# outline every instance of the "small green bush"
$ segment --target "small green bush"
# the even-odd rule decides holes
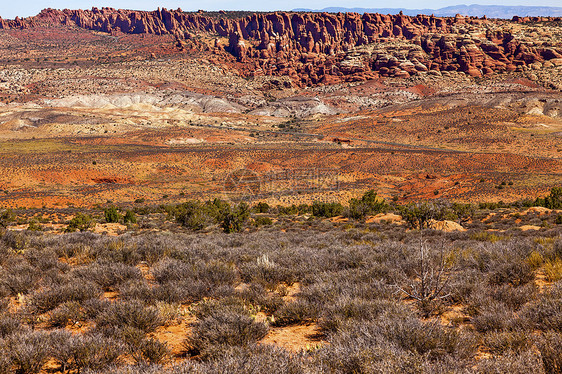
[[[108,223],[116,223],[120,221],[120,215],[116,207],[109,207],[104,210],[104,214],[105,220]]]
[[[420,202],[418,203],[412,203],[399,207],[398,209],[404,220],[408,223],[409,227],[416,229],[422,229],[427,228],[432,220],[441,220],[445,219],[454,220],[459,219],[452,209],[438,203],[428,202]]]
[[[67,227],[66,231],[69,232],[73,232],[78,230],[81,231],[86,231],[92,227],[94,222],[91,216],[86,214],[81,213],[77,213],[70,221]]]
[[[254,219],[255,224],[257,227],[270,225],[274,222],[270,219],[272,218],[259,216]]]
[[[317,217],[322,217],[329,218],[341,215],[344,211],[344,207],[339,203],[328,203],[315,201],[312,206],[312,214]]]
[[[228,202],[218,199],[202,203],[195,201],[189,201],[170,209],[170,213],[174,216],[177,222],[183,226],[193,230],[201,230],[213,224],[220,224],[225,232],[230,232],[239,231],[242,225],[249,217],[249,209],[247,204],[242,203],[233,209]]]
[[[310,206],[306,204],[302,204],[298,205],[293,204],[290,206],[277,206],[276,208],[279,215],[300,215],[308,213],[312,212],[311,211],[311,206]]]
[[[249,218],[249,209],[248,205],[244,203],[241,203],[233,209],[228,209],[220,213],[220,224],[222,228],[225,233],[239,232],[242,231],[244,224]]]
[[[535,206],[540,206],[545,207],[551,209],[562,209],[562,187],[553,187],[550,192],[550,194],[543,198],[537,198],[534,203]]]
[[[259,202],[254,208],[254,211],[257,213],[268,213],[270,209],[270,207],[267,203],[263,202]]]
[[[125,224],[134,224],[137,222],[137,218],[135,214],[132,210],[127,210],[124,215],[123,220]]]
[[[386,211],[388,207],[384,199],[378,199],[376,192],[373,190],[369,190],[359,199],[351,199],[349,202],[349,217],[356,219],[361,219],[368,215],[375,215],[382,212]]]
[[[27,230],[32,231],[42,231],[42,226],[35,220],[31,220],[29,224]]]
[[[4,227],[3,228],[7,227],[10,223],[15,221],[16,217],[12,210],[10,209],[6,209],[8,210],[0,210],[0,227]]]

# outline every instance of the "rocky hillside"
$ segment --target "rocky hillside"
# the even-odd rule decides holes
[[[302,86],[343,81],[358,81],[384,76],[407,78],[423,72],[438,75],[443,71],[459,71],[475,77],[503,72],[548,68],[562,65],[561,20],[552,18],[515,18],[511,22],[460,16],[445,18],[423,15],[418,16],[345,13],[288,13],[282,12],[253,14],[241,17],[228,13],[191,13],[162,9],[150,12],[94,8],[90,10],[44,10],[38,16],[25,19],[0,20],[0,28],[29,28],[45,23],[69,25],[109,33],[152,34],[173,34],[179,48],[201,44],[201,35],[210,36],[212,41],[204,46],[212,53],[229,53],[244,67],[241,73],[248,76],[265,75],[289,76],[296,84]],[[523,32],[526,25],[540,23],[542,32],[528,35]]]

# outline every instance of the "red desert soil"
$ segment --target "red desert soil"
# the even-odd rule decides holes
[[[561,145],[562,123],[562,30],[558,19],[515,18],[510,21],[468,17],[444,18],[428,16],[333,14],[277,12],[272,14],[185,12],[164,10],[141,12],[103,8],[96,10],[46,10],[35,17],[0,22],[0,207],[89,207],[104,203],[129,204],[140,199],[151,205],[174,203],[190,198],[225,197],[225,181],[236,169],[253,169],[261,180],[259,198],[271,204],[296,204],[322,200],[346,202],[373,187],[383,197],[401,202],[438,198],[473,202],[485,200],[510,201],[544,195],[552,185],[562,183]],[[313,177],[294,177],[304,169]],[[323,183],[327,174],[334,176],[330,183]]]
[[[271,328],[267,336],[259,342],[266,344],[270,344],[278,346],[294,352],[298,352],[302,350],[309,350],[326,343],[321,338],[322,335],[317,325],[312,324],[310,325],[298,325],[283,327]]]
[[[152,335],[155,338],[162,342],[166,343],[170,349],[173,357],[174,357],[181,362],[181,358],[186,352],[183,344],[185,340],[191,332],[191,324],[195,319],[185,319],[179,324],[175,324],[168,326],[158,328]]]

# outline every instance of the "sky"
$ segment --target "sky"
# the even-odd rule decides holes
[[[60,0],[25,0],[21,1],[7,0],[0,0],[0,17],[11,20],[17,16],[24,17],[35,15],[45,8],[70,9],[88,9],[93,6],[100,7],[106,6],[117,8],[144,10],[154,10],[159,7],[174,9],[180,8],[186,11],[193,11],[201,9],[208,10],[254,10],[258,11],[289,10],[296,8],[321,9],[327,7],[344,7],[351,8],[355,7],[368,8],[394,8],[417,9],[421,8],[436,9],[447,6],[462,4],[500,5],[545,6],[562,6],[562,2],[558,0],[483,0],[466,2],[450,0],[427,0],[422,3],[418,0],[393,0],[392,2],[384,1],[360,0],[229,0],[159,0],[155,1],[143,0]]]

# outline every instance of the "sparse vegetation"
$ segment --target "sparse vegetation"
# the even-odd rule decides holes
[[[193,370],[215,370],[218,366],[244,368],[243,356],[259,367],[291,361],[291,372],[367,372],[383,366],[398,371],[429,369],[448,372],[466,372],[504,369],[558,372],[556,343],[562,328],[560,298],[562,234],[556,225],[529,232],[510,230],[501,233],[486,230],[487,226],[507,225],[516,219],[531,223],[538,217],[531,212],[503,210],[502,215],[490,215],[489,206],[423,202],[404,205],[388,204],[369,191],[346,206],[329,203],[272,208],[263,204],[231,204],[219,199],[135,210],[141,226],[154,219],[173,220],[178,232],[156,233],[128,226],[139,232],[114,238],[87,231],[96,222],[111,222],[117,209],[74,213],[73,231],[55,235],[45,231],[5,231],[0,234],[0,346],[7,353],[0,363],[2,370],[35,373],[43,370],[50,359],[64,372],[122,370]],[[269,332],[311,326],[317,331],[316,342],[295,357],[281,348],[256,346]],[[366,222],[365,217],[391,211],[402,215],[409,225],[394,225],[383,222]],[[443,232],[428,228],[431,221],[444,219],[463,223],[469,231]],[[182,345],[173,347],[161,337],[161,330],[186,325]],[[199,359],[175,366],[171,363],[192,355]],[[324,218],[343,215],[350,219],[340,224]],[[558,214],[542,215],[540,221],[553,222]],[[65,330],[87,327],[87,331],[72,335]],[[477,351],[490,353],[485,359],[478,358]],[[23,220],[14,213],[12,224]],[[9,306],[19,299],[19,309]]]
[[[561,19],[523,17],[505,20],[467,18],[431,19],[411,16],[412,30],[402,16],[386,17],[334,14],[157,11],[139,14],[105,8],[77,12],[46,9],[39,17],[2,21],[0,57],[0,374],[39,373],[88,374],[180,374],[538,373],[562,373],[562,188],[559,134],[561,106]],[[311,33],[292,33],[304,18]]]
[[[309,360],[295,360],[294,364],[303,369],[308,365],[338,372],[387,365],[398,370],[406,365],[440,365],[454,371],[474,366],[475,346],[485,347],[493,355],[477,365],[488,368],[498,364],[556,367],[555,355],[545,343],[555,338],[550,331],[559,332],[559,285],[541,296],[532,284],[535,270],[543,271],[549,282],[557,282],[550,274],[549,266],[556,264],[558,241],[540,237],[530,240],[523,234],[492,240],[475,232],[443,234],[425,230],[421,252],[418,231],[407,232],[397,226],[376,226],[389,238],[383,239],[368,232],[336,230],[325,233],[313,229],[306,234],[259,231],[252,233],[221,233],[220,221],[214,220],[214,235],[188,234],[124,237],[117,241],[82,233],[66,234],[58,238],[28,233],[18,239],[8,232],[1,239],[12,249],[4,260],[17,264],[0,274],[5,295],[28,293],[23,314],[0,321],[0,331],[8,351],[24,340],[29,346],[40,347],[44,338],[47,345],[61,346],[55,351],[37,349],[37,357],[11,356],[9,365],[16,365],[26,372],[36,372],[52,357],[63,370],[87,369],[102,370],[125,356],[142,365],[167,364],[172,349],[150,335],[162,325],[181,323],[184,318],[173,303],[192,303],[193,332],[186,337],[184,348],[204,361],[197,365],[217,365],[227,352],[237,352],[233,359],[250,349],[271,329],[316,323],[330,344],[307,353]],[[442,326],[433,320],[460,300],[475,331]],[[67,267],[54,253],[65,253],[65,261],[84,257],[83,251],[66,251],[60,240],[88,247],[89,263]],[[95,325],[90,335],[67,336],[57,328],[87,324]],[[135,266],[150,258],[150,274],[154,277],[155,287],[148,287],[147,282]],[[197,208],[236,214],[237,206],[228,208],[219,201],[201,204]],[[294,300],[283,301],[283,288],[295,282],[301,283],[301,289]],[[27,325],[36,325],[36,319],[47,321],[41,336],[25,337]],[[116,300],[108,304],[102,292],[118,291]],[[509,353],[516,352],[537,359],[524,362]],[[250,288],[238,291],[233,288],[243,280]],[[417,301],[413,310],[403,302],[410,297]],[[544,337],[535,339],[530,330],[544,331]],[[259,311],[268,317],[260,323],[255,319]],[[28,252],[27,247],[41,247],[41,252]],[[48,288],[34,289],[48,280]],[[535,348],[545,353],[540,357],[533,353]],[[117,353],[105,356],[111,347]],[[359,354],[364,349],[371,353],[365,356]],[[397,284],[407,293],[397,292]]]

